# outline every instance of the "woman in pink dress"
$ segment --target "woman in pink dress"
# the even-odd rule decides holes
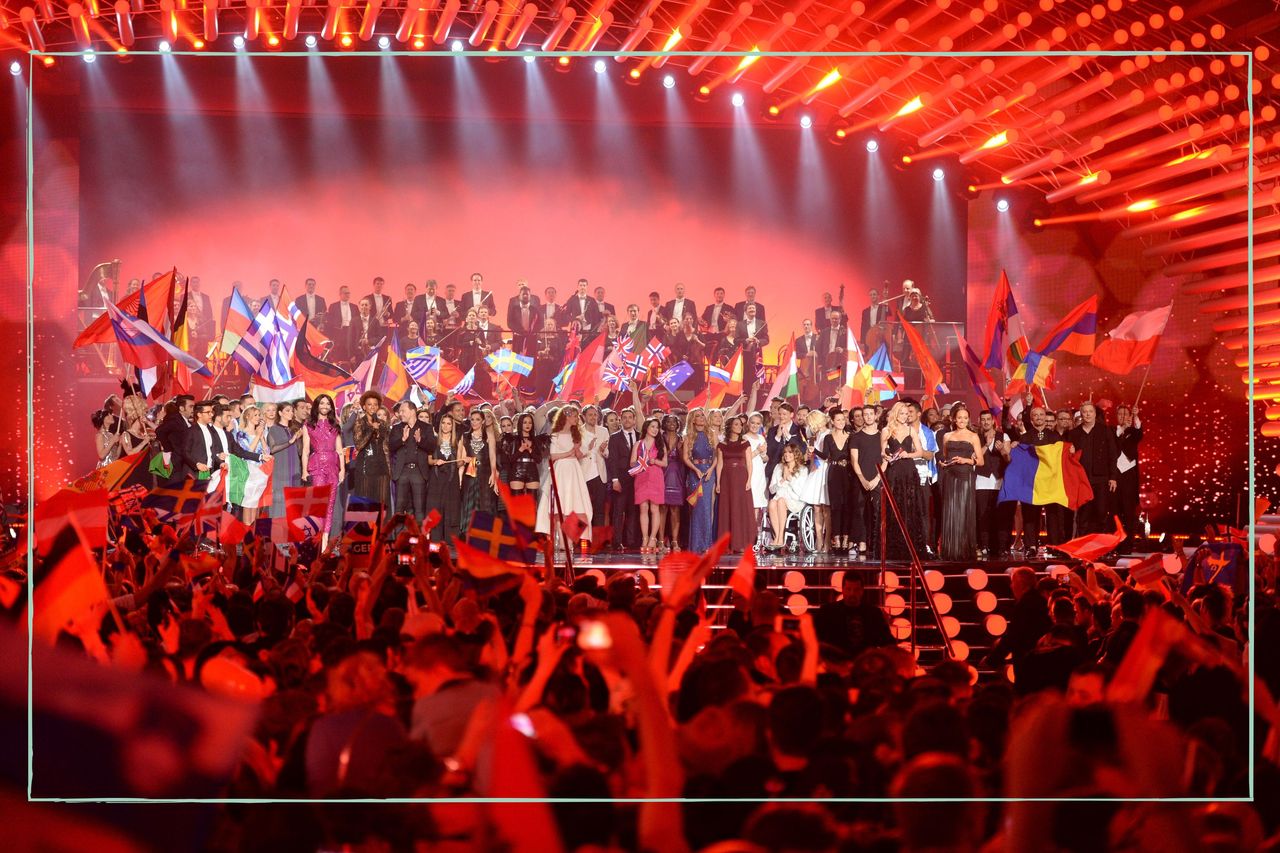
[[[327,510],[321,533],[321,553],[327,551],[338,484],[345,478],[344,457],[341,430],[336,420],[334,402],[329,395],[319,395],[312,404],[310,415],[302,434],[302,465],[303,477],[309,485],[331,484]]]
[[[639,508],[639,518],[642,537],[641,554],[658,553],[658,539],[661,533],[661,514],[666,498],[665,469],[667,464],[665,444],[660,437],[660,421],[656,418],[649,418],[641,428],[640,438],[632,448],[631,469],[640,468],[633,476],[635,501]]]

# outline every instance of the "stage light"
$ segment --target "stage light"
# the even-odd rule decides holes
[[[339,42],[342,48],[349,48],[353,45],[353,40],[350,34],[345,34],[341,36]]]
[[[632,68],[629,72],[629,76],[632,80],[636,80],[640,78],[642,72],[637,68]],[[563,65],[568,65],[568,57],[562,57],[559,62]]]
[[[1157,199],[1145,199],[1133,203],[1127,206],[1126,210],[1130,212],[1145,212],[1154,209],[1158,204]]]
[[[18,61],[14,61],[10,63],[9,70],[12,76],[20,76],[22,70],[21,66]]]
[[[233,46],[238,50],[243,50],[246,43],[244,37],[240,35],[236,35],[233,40]]]
[[[534,64],[535,58],[532,54],[528,54],[523,57],[524,62],[527,64]]]
[[[663,79],[663,84],[664,88],[669,89],[674,88],[675,84],[675,78],[670,74],[666,74]]]
[[[811,116],[807,115],[803,115],[800,119],[800,126],[804,129],[808,129],[812,127],[812,120]]]
[[[50,67],[54,65],[55,61],[54,57],[46,56],[41,59],[43,63],[46,67]]]
[[[163,53],[169,53],[172,48],[168,41],[161,41],[158,47],[159,51]]]
[[[84,51],[82,57],[84,62],[90,64],[96,61],[96,55],[92,49]]]
[[[879,146],[878,141],[874,138],[867,140],[865,147],[868,153],[877,153]]]
[[[463,42],[460,40],[454,40],[451,44],[451,51],[456,52],[460,52],[464,50]]]
[[[197,50],[202,50],[205,46],[205,42],[200,39],[195,39],[192,43],[193,48]],[[123,47],[118,50],[118,52],[125,52]]]
[[[934,181],[939,182],[943,181],[945,177],[945,171],[941,168],[935,168],[932,172],[932,176]]]
[[[912,155],[905,154],[900,158],[900,162],[904,165],[910,165],[913,161]]]
[[[424,49],[425,45],[425,41],[422,37],[414,38],[413,47],[418,50]]]
[[[268,36],[267,43],[269,47],[278,47],[280,43],[279,37],[273,34]]]
[[[597,74],[601,74],[605,73],[606,67],[605,61],[601,59],[597,59],[594,64],[594,69]]]
[[[305,41],[306,46],[310,49],[314,49],[317,45],[318,41],[316,36],[313,34],[306,36]]]
[[[1003,213],[1008,211],[1010,206],[1008,200],[1004,198],[1001,198],[996,201],[996,207],[998,211]]]
[[[391,45],[390,38],[386,35],[379,37],[378,42],[378,46],[380,50],[389,50]]]
[[[734,92],[731,97],[731,102],[734,107],[742,107],[745,102],[744,96],[739,92]]]

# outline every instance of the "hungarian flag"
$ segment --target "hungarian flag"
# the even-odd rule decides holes
[[[1109,372],[1122,375],[1131,372],[1135,367],[1151,364],[1155,350],[1171,316],[1172,304],[1148,311],[1129,314],[1120,323],[1094,351],[1089,363]]]
[[[159,276],[137,292],[129,294],[114,305],[123,313],[137,316],[143,296],[152,304],[166,307],[171,312],[176,269]],[[73,344],[73,348],[96,344],[109,344],[115,341],[110,314],[104,313],[98,317],[79,333]]]
[[[787,345],[779,353],[778,371],[775,380],[769,391],[768,399],[771,400],[778,397],[785,398],[799,395],[797,368],[795,354],[795,336],[793,332]]]
[[[35,638],[52,645],[62,631],[80,625],[91,629],[95,610],[107,600],[108,593],[100,572],[92,557],[76,519],[64,517],[61,529],[48,544],[47,554],[36,565],[32,580],[32,633]]]

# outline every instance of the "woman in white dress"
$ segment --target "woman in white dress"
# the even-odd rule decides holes
[[[803,501],[814,508],[815,543],[818,551],[823,554],[828,550],[829,518],[829,498],[827,486],[827,460],[823,457],[822,448],[829,429],[829,419],[823,411],[815,409],[809,413],[805,424],[807,444],[811,449],[808,461],[808,474],[801,495]]]
[[[559,500],[558,506],[554,502],[556,496],[552,494],[550,471],[542,489],[537,513],[536,532],[552,535],[551,515],[553,508],[561,518],[577,517],[582,527],[580,538],[584,556],[590,541],[593,515],[591,499],[584,474],[582,461],[587,456],[580,424],[580,414],[576,406],[564,406],[556,415],[551,435],[548,457],[549,469],[553,469]]]
[[[803,451],[794,444],[788,444],[783,448],[780,462],[775,466],[770,485],[771,499],[768,506],[771,527],[774,533],[774,539],[771,550],[778,551],[785,545],[786,522],[788,515],[800,512],[806,504],[802,497],[808,477],[808,471],[803,462]]]
[[[748,421],[748,429],[744,437],[751,446],[751,453],[756,455],[757,463],[752,466],[750,479],[753,501],[753,506],[756,511],[757,523],[768,505],[766,473],[768,458],[767,441],[764,434],[764,418],[762,413],[756,412],[751,415]]]

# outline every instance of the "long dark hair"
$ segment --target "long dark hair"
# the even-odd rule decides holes
[[[649,417],[643,423],[640,430],[640,442],[643,442],[648,436],[648,428],[650,424],[657,424],[659,428],[658,434],[653,441],[657,460],[662,460],[666,458],[666,444],[662,427],[662,419],[655,417]]]
[[[318,422],[321,400],[327,400],[330,404],[330,410],[325,419],[336,429],[340,429],[336,415],[337,410],[336,405],[330,395],[325,394],[321,394],[314,399],[309,413],[308,421],[311,426],[315,426]]]

